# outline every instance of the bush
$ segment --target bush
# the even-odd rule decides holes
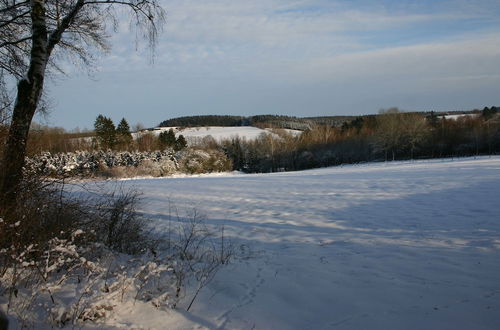
[[[212,149],[203,150],[199,149],[190,149],[182,154],[180,164],[181,170],[186,173],[192,174],[207,173],[228,171],[232,170],[232,163],[224,153],[218,150]]]
[[[135,253],[139,252],[137,246],[147,247],[147,239],[145,229],[145,220],[141,219],[135,211],[139,194],[134,191],[124,192],[118,189],[114,191],[95,191],[86,195],[78,194],[73,194],[69,191],[73,185],[68,185],[62,180],[49,179],[35,175],[25,175],[30,179],[25,179],[18,193],[16,204],[5,207],[2,212],[4,218],[0,217],[0,248],[8,249],[23,250],[30,246],[36,246],[36,251],[43,253],[48,242],[54,239],[70,240],[73,232],[83,232],[79,237],[87,242],[94,242],[101,243],[118,252]],[[34,259],[39,257],[34,251],[30,253]],[[3,265],[9,266],[9,260],[2,260]]]
[[[20,328],[36,328],[43,322],[59,327],[81,324],[86,321],[96,322],[111,315],[115,306],[126,301],[142,300],[158,307],[176,308],[184,301],[183,307],[189,310],[201,289],[214,277],[218,269],[229,260],[232,254],[231,244],[224,240],[223,229],[218,236],[204,225],[203,217],[196,211],[186,217],[170,217],[169,229],[166,235],[154,237],[149,230],[148,221],[135,212],[141,196],[136,191],[123,191],[118,188],[110,191],[94,190],[87,186],[68,185],[61,181],[30,175],[19,192],[17,203],[1,210],[0,229],[0,305],[6,305],[8,314],[16,318]]]
[[[102,243],[112,250],[129,254],[138,254],[144,251],[152,245],[146,231],[147,225],[146,220],[140,217],[136,210],[139,194],[133,190],[125,192],[112,192],[106,195],[94,205],[93,216],[91,220],[86,224],[87,230],[93,230],[96,234],[96,240]]]
[[[77,176],[90,176],[94,175],[108,177],[120,177],[129,176],[127,170],[132,173],[136,172],[140,175],[162,176],[174,172],[178,168],[176,156],[174,152],[169,150],[153,152],[118,152],[109,150],[104,151],[65,153],[59,154],[44,153],[36,157],[28,158],[26,168],[39,174],[54,176],[66,175]],[[152,174],[147,171],[155,172]]]
[[[119,178],[141,176],[148,176],[159,177],[171,175],[179,172],[193,174],[228,171],[232,170],[232,163],[221,150],[207,148],[205,149],[187,149],[177,152],[170,150],[151,152],[118,152],[114,151],[82,152],[58,154],[45,153],[39,156],[28,159],[26,167],[35,173],[50,176],[95,176],[109,178]]]
[[[153,161],[148,159],[143,161],[137,166],[117,166],[109,168],[110,167],[103,166],[96,172],[96,176],[108,178],[120,178],[143,177],[149,176],[156,177],[162,177],[171,175],[177,173],[178,171],[177,163],[169,159],[163,159],[159,161]]]

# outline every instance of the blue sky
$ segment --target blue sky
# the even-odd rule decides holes
[[[163,2],[167,13],[167,22],[160,37],[153,64],[149,52],[139,45],[139,49],[125,22],[111,38],[112,51],[99,57],[92,74],[67,66],[68,76],[55,78],[46,86],[52,107],[50,115],[42,121],[67,128],[92,128],[95,117],[101,113],[117,121],[124,117],[133,125],[139,123],[151,128],[167,118],[190,115],[214,114],[250,115],[267,113],[300,116],[370,114],[387,107],[397,106],[404,110],[449,110],[478,108],[500,104],[500,1],[487,0],[427,1],[400,1],[256,0],[171,0]]]

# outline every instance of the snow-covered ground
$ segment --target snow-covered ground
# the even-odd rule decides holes
[[[161,232],[166,230],[170,199],[179,210],[195,208],[205,213],[209,224],[224,225],[226,234],[232,236],[234,243],[250,248],[249,258],[237,260],[225,267],[201,294],[189,313],[178,311],[160,311],[140,302],[129,303],[119,307],[116,317],[108,321],[109,326],[151,329],[459,329],[500,329],[500,157],[489,158],[380,163],[337,167],[297,172],[254,175],[232,174],[227,176],[150,179],[124,181],[124,185],[137,187],[143,191],[145,202],[141,209],[155,221],[155,230]]]
[[[155,135],[158,135],[162,132],[173,129],[177,137],[182,134],[188,142],[194,143],[208,136],[212,136],[217,141],[228,139],[238,136],[247,140],[253,140],[257,138],[262,134],[268,134],[272,133],[270,129],[264,129],[248,126],[226,127],[221,127],[211,126],[209,127],[190,127],[186,128],[170,127],[158,127],[151,131],[146,131],[138,133],[132,133],[134,138],[136,138],[142,134],[149,132]],[[302,131],[285,129],[286,132],[297,136]]]
[[[457,120],[461,118],[465,118],[467,117],[471,118],[475,118],[481,115],[479,114],[476,113],[472,114],[466,114],[450,115],[438,116],[438,118],[444,118],[450,120]]]

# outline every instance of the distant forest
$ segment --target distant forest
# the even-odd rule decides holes
[[[162,122],[161,126],[190,127],[195,126],[251,126],[265,128],[282,128],[297,129],[304,132],[299,136],[262,141],[233,141],[240,147],[229,146],[225,143],[209,146],[224,152],[233,162],[235,169],[247,171],[274,171],[280,169],[288,170],[355,162],[377,160],[446,157],[485,154],[500,154],[500,107],[491,106],[481,110],[442,112],[401,112],[396,108],[388,109],[383,113],[361,116],[336,116],[299,118],[291,116],[274,115],[238,116],[195,116],[175,118]],[[30,158],[44,152],[59,153],[105,149],[150,152],[164,149],[167,144],[148,130],[143,130],[134,139],[117,137],[117,143],[99,143],[99,127],[93,132],[68,133],[63,128],[52,128],[33,124],[28,140],[27,153]],[[0,125],[0,143],[4,143],[8,131],[6,126]],[[287,157],[276,150],[294,150],[294,157]],[[266,143],[276,148],[266,156],[261,151],[267,149]],[[304,155],[314,156],[307,162],[302,161]],[[266,159],[272,153],[272,167]],[[120,130],[110,124],[112,132]],[[457,116],[461,114],[473,114],[470,116]],[[289,164],[290,159],[294,159],[294,165]],[[288,144],[282,145],[286,140]]]
[[[344,122],[352,120],[356,118],[355,116],[338,116],[316,117],[309,117],[301,118],[292,116],[278,115],[258,115],[247,117],[241,116],[219,115],[211,115],[189,116],[174,118],[166,120],[160,123],[158,127],[191,127],[214,126],[245,126],[266,127],[305,130],[309,129],[314,125],[327,125],[336,127],[340,127]]]
[[[93,152],[109,150],[124,152],[161,152],[167,150],[179,151],[178,157],[186,160],[189,171],[193,172],[193,164],[201,164],[199,171],[222,168],[251,172],[264,172],[287,171],[360,162],[488,155],[500,154],[500,106],[465,112],[401,112],[396,108],[387,109],[378,114],[354,117],[346,116],[299,118],[289,116],[263,115],[249,117],[237,116],[202,116],[177,118],[163,123],[169,126],[208,125],[213,126],[236,125],[298,129],[302,126],[311,125],[299,135],[278,129],[272,130],[273,134],[262,134],[256,139],[246,139],[235,136],[220,141],[207,137],[187,148],[177,148],[174,134],[166,132],[164,138],[146,130],[137,133],[134,139],[117,134],[113,135],[117,140],[110,143],[100,134],[103,118],[96,121],[94,138],[86,133],[71,134],[57,128],[39,127],[30,131],[27,149],[28,157],[36,157],[46,152],[53,154],[72,153],[67,159],[78,158],[78,163],[89,164],[93,162],[80,162],[82,151],[93,157]],[[169,165],[164,169],[159,158],[149,169],[161,173],[170,173]],[[122,131],[109,123],[113,134]],[[201,152],[192,157],[181,158],[191,152]],[[0,142],[5,139],[6,134],[0,134]],[[54,156],[56,161],[65,157]],[[127,126],[120,122],[119,127]]]
[[[317,125],[299,135],[292,135],[285,132],[275,131],[279,136],[269,134],[260,136],[257,140],[246,140],[236,136],[211,147],[223,150],[233,163],[233,169],[248,172],[265,172],[288,171],[352,163],[379,161],[471,156],[500,154],[500,109],[496,107],[486,108],[481,111],[446,113],[424,112],[417,113],[401,112],[396,108],[388,109],[377,115],[361,116],[345,122],[339,127],[330,124],[324,125]]]
[[[244,116],[218,115],[210,115],[186,116],[169,119],[161,122],[158,127],[193,127],[216,126],[228,127],[235,126],[252,126],[266,128],[272,128],[293,129],[305,131],[310,129],[316,125],[324,125],[332,127],[340,128],[347,123],[349,123],[358,118],[362,118],[367,119],[375,115],[351,116],[330,116],[308,117],[296,117],[292,116],[267,114],[265,115],[258,115],[246,117]],[[480,114],[480,110],[471,110],[469,111],[461,111],[439,112],[430,111],[424,112],[410,112],[412,113],[430,116],[431,114],[438,116],[458,114],[468,114],[476,112]]]

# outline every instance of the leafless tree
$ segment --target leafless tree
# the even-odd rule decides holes
[[[384,151],[385,155],[385,160],[387,161],[389,152],[392,152],[392,160],[395,160],[397,149],[401,147],[402,145],[404,135],[402,124],[402,113],[396,108],[391,108],[386,110],[384,109],[380,110],[377,119],[377,130],[375,136],[375,142],[377,147]]]
[[[424,116],[420,114],[413,113],[409,113],[402,116],[404,135],[406,136],[405,140],[405,144],[409,146],[410,150],[410,158],[413,159],[416,147],[425,137],[428,132],[426,128],[426,121]]]
[[[3,213],[8,213],[6,206],[15,202],[17,189],[22,178],[22,169],[24,162],[27,138],[31,122],[39,104],[44,84],[44,80],[48,72],[61,70],[59,65],[64,58],[76,59],[85,65],[91,64],[96,53],[108,50],[108,32],[112,28],[116,29],[123,16],[120,8],[127,9],[130,13],[131,25],[143,34],[137,37],[144,37],[153,50],[158,33],[165,20],[165,13],[160,4],[160,0],[0,0],[0,72],[10,76],[17,80],[17,91],[10,121],[10,128],[3,157],[0,190]]]

